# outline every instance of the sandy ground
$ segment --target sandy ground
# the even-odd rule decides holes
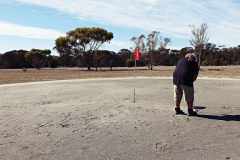
[[[0,69],[0,84],[19,83],[27,82],[44,81],[75,79],[99,78],[106,77],[110,78],[115,77],[130,77],[135,75],[138,76],[146,76],[150,77],[161,76],[172,76],[173,71],[175,67],[171,66],[155,66],[153,71],[147,69],[147,67],[138,67],[135,73],[133,68],[129,68],[123,67],[118,68],[114,67],[112,72],[109,68],[102,68],[96,72],[95,70],[89,71],[83,68],[71,68],[43,69],[39,70],[33,69],[29,69],[25,72],[20,69]],[[201,69],[200,74],[201,77],[223,77],[236,78],[240,78],[240,66],[212,66],[207,67],[203,66]]]
[[[240,87],[240,80],[199,80],[196,84],[196,105],[203,110],[199,111],[200,117],[177,116],[173,115],[172,86],[172,82],[168,79],[139,79],[135,80],[131,79],[103,80],[87,80],[63,81],[48,83],[33,83],[18,85],[8,85],[0,86],[0,159],[3,160],[230,160],[238,160],[240,156],[240,105],[239,93]],[[133,87],[136,87],[137,99],[137,103],[133,105]],[[185,103],[183,103],[184,110],[186,110]]]

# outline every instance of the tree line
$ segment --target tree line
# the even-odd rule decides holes
[[[0,55],[0,68],[3,69],[31,68],[36,68],[38,69],[46,67],[50,68],[63,67],[92,67],[90,68],[108,67],[111,69],[114,67],[134,67],[134,61],[132,56],[132,52],[128,49],[122,49],[117,53],[112,51],[104,50],[99,50],[94,54],[89,55],[85,54],[76,56],[71,55],[67,55],[57,56],[51,55],[51,50],[45,50],[33,49],[29,51],[23,50],[16,50],[10,51]],[[240,65],[240,46],[228,48],[221,48],[209,43],[203,50],[201,60],[201,65],[206,66],[211,65],[211,66],[234,65]],[[152,65],[155,66],[161,65],[172,66],[176,65],[177,61],[186,54],[194,51],[193,47],[187,47],[180,50],[160,49],[152,52]],[[142,59],[138,62],[138,66],[148,66],[150,62],[150,58],[148,53],[142,54]]]
[[[153,66],[162,65],[172,66],[176,64],[178,60],[186,54],[192,52],[197,53],[199,60],[199,65],[210,65],[214,66],[229,65],[240,65],[240,46],[232,47],[228,48],[223,46],[218,46],[212,43],[208,43],[209,39],[207,35],[207,24],[202,24],[199,28],[192,26],[192,33],[193,37],[190,41],[191,47],[186,47],[179,50],[172,50],[167,47],[170,42],[171,44],[171,39],[167,37],[161,37],[160,32],[154,31],[146,36],[144,35],[137,36],[130,39],[133,43],[133,47],[129,49],[121,49],[120,51],[116,52],[105,50],[100,50],[102,45],[109,42],[113,39],[113,34],[104,29],[95,27],[91,28],[77,28],[65,34],[67,35],[56,39],[54,49],[60,54],[57,56],[51,54],[51,50],[47,50],[33,49],[29,51],[23,50],[13,50],[0,55],[0,68],[4,69],[7,68],[13,69],[14,68],[36,68],[38,69],[46,67],[52,68],[61,67],[86,67],[90,71],[93,67],[97,70],[101,67],[108,67],[111,69],[114,67],[130,67],[134,66],[133,51],[137,48],[141,50],[142,54],[141,60],[137,62],[138,66],[148,66],[149,69],[153,69]]]

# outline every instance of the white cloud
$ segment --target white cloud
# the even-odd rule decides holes
[[[193,24],[198,25],[202,23],[208,23],[210,28],[209,33],[211,36],[211,40],[220,43],[236,45],[234,44],[240,44],[240,38],[235,35],[240,34],[239,26],[240,28],[240,4],[233,0],[201,0],[203,1],[195,0],[120,0],[60,0],[16,0],[19,2],[42,6],[52,8],[67,13],[71,14],[80,18],[95,20],[105,23],[117,26],[122,26],[141,29],[146,30],[144,31],[158,30],[173,37],[190,38],[190,31],[189,24]]]
[[[39,40],[33,39],[35,40],[30,39],[26,39],[20,40],[19,39],[15,41],[14,38],[13,39],[3,40],[0,41],[1,42],[0,53],[4,53],[8,51],[15,50],[23,49],[24,50],[30,50],[34,48],[41,49],[48,49],[52,50],[52,53],[56,55],[55,50],[52,49],[54,45],[54,41],[48,40]]]
[[[55,39],[59,36],[63,35],[64,34],[60,32],[52,29],[50,29],[35,27],[25,26],[12,23],[1,21],[0,22],[0,35],[3,36],[14,36],[26,38],[41,39]]]
[[[101,48],[106,49],[107,49],[118,52],[119,51],[121,50],[119,49],[130,49],[130,47],[131,43],[128,41],[114,40],[112,40],[110,44],[106,44]]]
[[[202,23],[209,23],[211,39],[220,43],[240,43],[240,38],[235,35],[240,33],[239,26],[240,28],[240,18],[239,13],[240,5],[233,2],[233,0],[205,0],[201,1],[197,0],[120,0],[122,1],[116,0],[64,0],[16,0],[19,2],[43,6],[53,8],[79,17],[80,18],[95,20],[114,25],[142,29],[146,31],[157,30],[174,37],[190,38],[190,31],[189,24],[193,24],[198,25]]]

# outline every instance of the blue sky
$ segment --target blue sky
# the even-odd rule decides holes
[[[122,48],[129,48],[133,45],[129,38],[143,34],[147,34],[154,30],[158,30],[164,36],[170,37],[172,41],[169,48],[181,48],[189,45],[189,40],[191,37],[189,24],[198,26],[202,23],[207,23],[209,27],[209,33],[210,41],[219,45],[233,46],[240,45],[240,0],[179,0],[89,0],[7,0],[9,1],[0,0],[0,53],[14,49],[48,48],[52,49],[54,46],[54,40],[59,36],[63,35],[68,31],[77,27],[96,26],[102,27],[114,33],[114,38],[112,42],[103,46],[103,49],[107,49],[117,51]]]

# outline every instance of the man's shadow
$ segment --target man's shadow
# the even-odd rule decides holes
[[[214,120],[229,121],[240,121],[240,115],[224,115],[226,114],[222,115],[206,115],[198,114],[198,116],[197,117],[209,119]]]
[[[196,117],[204,118],[212,120],[228,121],[240,121],[240,115],[225,115],[227,114],[219,115],[208,115],[198,114],[198,116]],[[205,107],[199,106],[195,106],[194,109],[198,110],[202,110],[207,108]]]

